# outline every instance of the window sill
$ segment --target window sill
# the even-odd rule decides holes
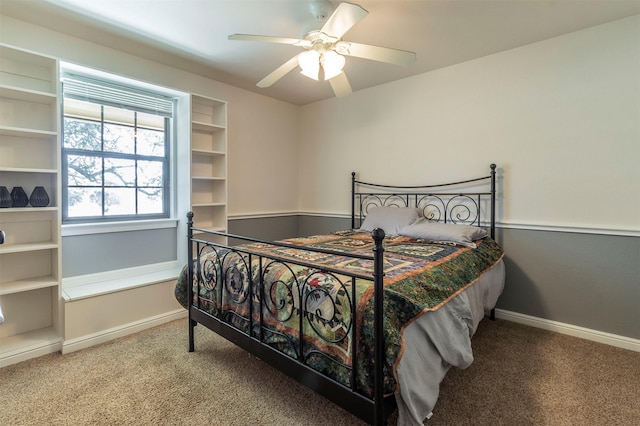
[[[160,219],[136,221],[111,222],[103,223],[64,224],[63,223],[61,236],[71,236],[95,234],[106,233],[125,232],[147,230],[169,228],[176,228],[179,220],[170,218],[168,219]]]
[[[132,289],[160,283],[177,279],[183,265],[176,261],[138,267],[128,268],[114,271],[110,271],[67,278],[62,280],[62,296],[66,302],[74,301]]]

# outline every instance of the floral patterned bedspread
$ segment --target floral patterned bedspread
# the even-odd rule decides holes
[[[350,252],[371,255],[374,244],[371,234],[348,230],[331,234],[282,240],[286,243],[344,252],[346,256],[330,255],[298,249],[255,243],[238,247],[252,253],[224,250],[212,250],[195,265],[194,304],[253,336],[262,336],[264,342],[349,386],[352,379],[350,372],[354,348],[357,356],[356,387],[366,395],[372,395],[373,371],[373,282],[362,279],[350,279],[339,274],[326,272],[322,267],[370,276],[373,270],[373,261],[349,257]],[[488,237],[476,242],[477,248],[438,244],[408,237],[387,237],[384,241],[384,271],[385,275],[384,324],[386,358],[385,367],[385,394],[395,390],[395,366],[402,355],[403,329],[425,312],[436,310],[477,281],[481,274],[496,265],[504,254],[499,245]],[[187,271],[186,266],[178,280],[175,291],[177,299],[185,308],[188,304],[187,289]],[[319,268],[286,263],[282,260],[303,261]],[[358,338],[354,343],[350,330],[355,326]],[[260,317],[264,323],[261,331]]]

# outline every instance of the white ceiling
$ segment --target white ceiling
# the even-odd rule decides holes
[[[236,86],[300,105],[332,97],[333,93],[328,82],[310,80],[294,70],[269,88],[261,89],[254,85],[280,65],[300,52],[301,48],[289,45],[228,40],[227,36],[233,32],[299,38],[302,26],[313,18],[309,8],[310,0],[0,0],[0,13],[7,15],[199,74]],[[401,49],[417,52],[417,62],[407,68],[352,57],[348,58],[345,71],[355,91],[458,63],[640,13],[640,0],[362,0],[356,2],[370,13],[342,38],[348,41]]]

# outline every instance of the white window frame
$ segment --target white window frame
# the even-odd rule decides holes
[[[102,221],[67,223],[62,223],[61,236],[70,236],[94,234],[170,228],[175,228],[179,226],[180,219],[177,215],[179,201],[176,192],[177,173],[181,173],[177,167],[177,160],[180,155],[177,150],[181,149],[177,145],[178,134],[177,130],[183,120],[188,121],[188,117],[181,117],[177,112],[180,107],[176,106],[174,113],[174,124],[170,130],[169,179],[169,218]],[[149,83],[68,63],[60,62],[60,73],[62,77],[67,73],[78,74],[126,86],[137,87],[143,90],[162,94],[174,98],[177,104],[188,95],[183,92]],[[61,110],[61,115],[65,114]]]

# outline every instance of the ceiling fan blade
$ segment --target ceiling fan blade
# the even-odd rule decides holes
[[[287,44],[305,47],[309,47],[312,45],[309,41],[301,39],[289,38],[270,36],[259,35],[243,34],[233,34],[228,36],[228,40],[252,41],[263,42],[277,43],[282,44]]]
[[[416,54],[413,52],[402,50],[382,47],[358,43],[340,42],[336,50],[340,54],[378,61],[403,66],[408,66],[416,61]]]
[[[341,97],[349,95],[352,91],[352,89],[345,73],[343,71],[335,77],[329,80],[331,86],[333,90],[336,97]]]
[[[331,16],[327,20],[320,31],[330,36],[340,39],[347,32],[358,22],[368,15],[368,11],[367,11],[358,5],[344,2],[339,4]]]
[[[281,78],[298,66],[297,54],[296,55],[275,70],[257,83],[257,86],[263,88],[269,87]]]

